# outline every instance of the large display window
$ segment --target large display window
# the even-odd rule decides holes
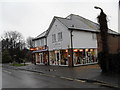
[[[74,52],[73,55],[74,65],[81,64],[87,64],[97,62],[96,59],[96,49],[74,49],[73,52]]]

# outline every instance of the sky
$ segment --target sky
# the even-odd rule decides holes
[[[100,10],[95,9],[94,6],[98,6],[102,8],[107,15],[108,21],[108,27],[113,30],[117,32],[118,32],[118,0],[0,0],[0,35],[2,36],[5,31],[17,31],[19,32],[26,38],[30,36],[32,37],[36,37],[37,36],[44,31],[47,30],[54,16],[62,17],[64,18],[71,14],[74,14],[79,15],[90,20],[94,22],[97,22],[97,16],[99,15],[100,11]]]

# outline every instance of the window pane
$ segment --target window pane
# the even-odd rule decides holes
[[[62,39],[62,32],[58,33],[58,41],[61,41]]]
[[[56,34],[53,34],[52,37],[52,42],[56,42]]]

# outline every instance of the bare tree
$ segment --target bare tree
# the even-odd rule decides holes
[[[7,49],[12,48],[10,49],[15,48],[20,48],[21,49],[23,47],[24,43],[24,39],[21,33],[20,33],[16,31],[9,31],[5,32],[1,38],[2,38],[2,43],[3,49]]]
[[[29,37],[26,39],[27,47],[30,48],[34,47],[34,45],[33,40],[32,42],[33,37]]]
[[[16,31],[6,31],[8,32],[4,32],[3,36],[1,37],[2,45],[2,52],[5,53],[3,52],[7,50],[8,54],[4,54],[6,55],[10,55],[13,62],[14,59],[15,60],[18,62],[19,62],[21,57],[21,52],[20,54],[21,50],[25,47],[24,43],[25,45],[24,39],[21,33],[20,33]]]

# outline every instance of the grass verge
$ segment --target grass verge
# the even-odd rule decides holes
[[[11,66],[26,66],[28,64],[11,64]]]

